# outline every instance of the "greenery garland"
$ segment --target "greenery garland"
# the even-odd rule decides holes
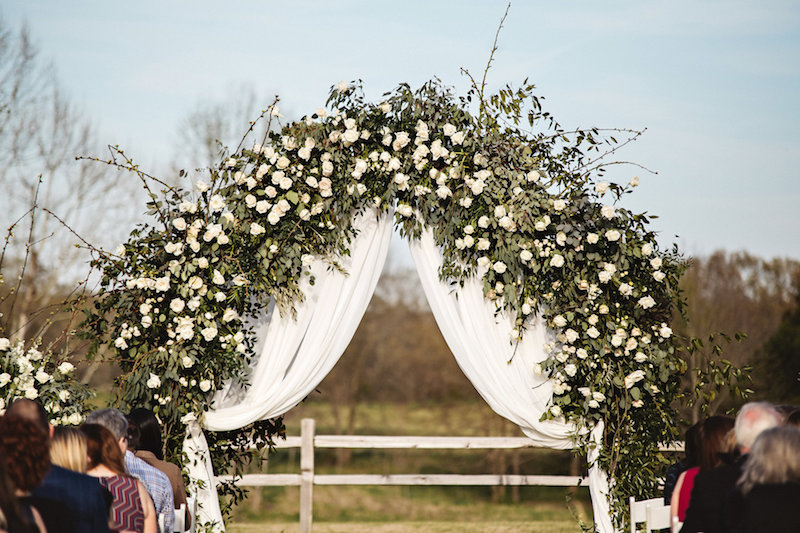
[[[457,282],[484,270],[484,296],[517,317],[511,343],[522,337],[529,320],[540,313],[558,337],[545,347],[550,357],[536,370],[553,378],[555,392],[547,418],[565,419],[577,425],[576,444],[583,449],[590,444],[587,430],[604,422],[603,450],[599,460],[610,476],[612,507],[617,524],[625,522],[627,496],[652,495],[663,466],[658,444],[672,441],[678,429],[673,405],[684,369],[668,324],[678,298],[677,283],[685,264],[677,254],[660,251],[645,214],[635,214],[616,204],[639,183],[635,177],[626,186],[603,181],[604,157],[622,144],[596,129],[565,132],[543,108],[527,80],[518,90],[508,86],[489,98],[476,85],[461,99],[434,79],[415,92],[403,84],[378,103],[366,103],[359,85],[342,83],[332,89],[325,110],[278,128],[270,128],[261,143],[243,144],[191,190],[173,188],[151,195],[150,212],[159,222],[137,227],[114,254],[98,254],[92,264],[102,271],[101,286],[85,316],[82,332],[93,341],[93,352],[106,345],[124,371],[118,383],[123,406],[148,406],[156,411],[170,434],[168,455],[177,458],[185,423],[208,410],[211,397],[228,380],[241,381],[255,341],[243,318],[258,312],[273,299],[285,313],[304,297],[298,286],[314,258],[325,258],[336,269],[353,236],[352,217],[368,208],[394,209],[396,222],[407,237],[417,238],[423,227],[430,227],[445,259],[440,277]],[[242,432],[234,432],[211,444],[216,469],[228,463]],[[243,431],[265,444],[283,428],[279,420],[262,422]],[[132,162],[112,158],[105,163],[128,168],[147,178]],[[267,111],[269,122],[280,116],[275,104]]]

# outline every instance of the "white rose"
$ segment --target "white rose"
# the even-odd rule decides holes
[[[650,296],[646,296],[641,298],[638,300],[638,305],[639,305],[644,309],[648,309],[654,306],[655,304],[655,300]]]
[[[390,112],[392,108],[390,104],[387,102],[383,102],[377,107],[385,114],[386,114]]]
[[[161,385],[161,381],[159,377],[155,374],[150,372],[149,377],[149,378],[146,383],[146,387],[153,389],[157,388]]]
[[[164,276],[155,280],[155,285],[154,287],[156,291],[161,292],[165,292],[169,289],[170,285],[170,280],[168,276]]]
[[[197,205],[194,203],[186,201],[183,201],[179,206],[179,208],[182,212],[195,213],[197,209]]]
[[[459,204],[464,208],[468,208],[472,205],[472,201],[473,201],[471,197],[464,197],[459,200]]]
[[[198,290],[199,289],[203,286],[203,282],[201,278],[197,276],[193,276],[191,277],[190,277],[187,283],[190,289],[194,290]]]
[[[577,367],[575,364],[569,363],[571,364],[567,364],[564,368],[564,372],[570,377],[574,377],[577,372]]]
[[[187,225],[185,219],[181,217],[180,217],[173,220],[172,223],[173,226],[180,231],[184,231],[186,229]]]
[[[179,313],[183,310],[185,306],[185,302],[181,299],[180,298],[176,298],[171,301],[170,305],[170,309],[175,313]]]
[[[598,194],[603,195],[608,190],[609,184],[608,182],[599,182],[595,184],[595,190]]]
[[[217,194],[212,196],[209,201],[209,208],[212,212],[216,212],[224,210],[225,204],[224,200],[221,195]]]
[[[240,316],[238,314],[234,309],[228,308],[227,308],[224,313],[222,319],[226,323],[236,319]]]
[[[660,257],[656,257],[652,259],[651,258],[650,263],[651,267],[656,270],[660,268],[662,265],[662,260]]]
[[[148,315],[144,316],[143,316],[141,320],[141,324],[144,328],[148,328],[152,325],[153,321],[152,317]]]
[[[607,240],[612,242],[616,241],[620,239],[621,235],[619,231],[615,229],[611,229],[611,230],[606,231],[605,236]]]
[[[404,217],[409,217],[413,214],[413,210],[411,206],[407,204],[399,204],[396,211]]]
[[[541,174],[536,170],[531,170],[526,174],[526,178],[528,182],[536,182],[541,178]]]
[[[601,214],[604,218],[608,219],[612,219],[616,216],[615,209],[612,205],[604,205],[601,209]]]
[[[669,338],[672,334],[672,330],[666,324],[662,324],[659,330],[659,335],[663,338]]]
[[[194,362],[192,358],[187,355],[182,358],[182,364],[184,368],[191,368],[194,364]]]
[[[35,377],[36,381],[40,383],[45,383],[49,381],[50,380],[50,376],[48,373],[41,369],[39,369],[36,374]]]
[[[198,259],[198,267],[204,269],[208,267],[209,263],[207,258],[203,257],[202,257]]]
[[[636,352],[635,357],[634,355],[634,360],[639,363],[642,363],[648,360],[647,356],[642,352]]]
[[[248,194],[245,198],[245,203],[248,208],[252,208],[256,206],[257,204],[257,199],[254,195],[250,194]]]
[[[651,243],[645,243],[642,247],[641,251],[643,255],[648,256],[646,255],[650,255],[653,251],[653,247]]]
[[[595,339],[599,337],[600,333],[598,329],[594,326],[592,326],[587,329],[587,335],[591,338]]]
[[[199,387],[202,392],[207,392],[211,389],[212,385],[211,381],[209,380],[203,380],[199,383]]]
[[[128,346],[126,341],[123,337],[119,337],[115,340],[114,344],[118,349],[122,349],[123,350],[128,348]]]
[[[632,187],[636,187],[639,185],[640,181],[638,176],[635,176],[630,180],[629,185],[631,185]]]
[[[233,279],[232,281],[235,286],[241,286],[247,283],[247,279],[242,275],[236,275]]]
[[[563,266],[564,264],[564,258],[562,255],[558,254],[554,254],[551,259],[550,261],[550,265],[554,267],[559,268]]]
[[[565,331],[564,334],[567,340],[570,344],[575,342],[578,338],[579,337],[578,333],[574,330],[570,328]]]
[[[209,190],[209,186],[207,182],[201,180],[196,183],[196,187],[199,192],[203,193]]]
[[[503,274],[507,269],[507,265],[501,261],[497,261],[492,265],[492,269],[497,273],[499,274]]]
[[[265,228],[259,224],[253,221],[250,225],[250,234],[254,236],[257,236],[265,233]]]
[[[599,402],[593,399],[592,399],[587,402],[587,406],[590,408],[598,408],[599,406]]]
[[[550,407],[550,413],[555,417],[560,417],[562,413],[561,409],[558,405],[554,405]]]
[[[526,249],[527,250],[522,250],[520,253],[520,257],[523,262],[527,262],[531,260],[533,257],[533,253]]]
[[[477,265],[481,268],[485,268],[489,266],[490,262],[489,258],[485,256],[483,256],[477,259]]]
[[[149,314],[152,308],[151,304],[146,303],[142,303],[139,308],[140,314],[145,315]]]
[[[594,244],[598,242],[599,238],[598,234],[592,232],[592,233],[587,234],[586,239],[589,244]]]
[[[61,402],[65,402],[70,398],[71,394],[69,390],[61,390],[58,394],[59,399]]]
[[[11,377],[9,373],[3,372],[0,376],[0,387],[4,386],[10,382],[12,378]]]
[[[566,202],[562,199],[558,199],[554,201],[553,207],[555,211],[561,211],[566,208]]]
[[[61,363],[58,367],[59,372],[63,374],[67,374],[71,373],[74,369],[74,365],[67,361]]]
[[[466,134],[462,131],[457,132],[451,136],[451,141],[452,141],[454,145],[460,145],[464,142]]]
[[[444,135],[448,137],[452,136],[457,130],[456,126],[448,123],[444,125],[443,130]]]
[[[479,227],[484,229],[488,228],[490,222],[489,218],[485,216],[481,216],[478,220],[478,225]]]
[[[2,337],[4,338],[0,338],[0,350],[4,351],[9,349],[11,344],[9,340],[9,339]]]
[[[214,295],[214,300],[217,302],[221,302],[226,301],[227,297],[222,291],[218,292]]]
[[[612,278],[612,274],[610,272],[603,270],[605,271],[601,271],[598,275],[599,281],[602,283],[607,283]]]
[[[217,270],[215,269],[213,272],[212,280],[214,284],[221,285],[225,283],[225,279],[223,275]]]
[[[36,399],[39,395],[38,391],[34,388],[30,388],[25,391],[25,398],[32,400]]]
[[[209,342],[217,336],[218,332],[217,328],[213,326],[209,326],[201,330],[201,334],[205,340]]]
[[[645,375],[644,370],[635,370],[628,375],[624,379],[625,388],[629,389],[636,383],[644,379]]]
[[[631,285],[626,283],[622,283],[619,287],[619,291],[622,295],[627,297],[628,296],[632,295],[633,291],[633,289]]]
[[[656,271],[653,273],[653,277],[655,281],[659,282],[663,281],[663,279],[667,276],[661,271]]]

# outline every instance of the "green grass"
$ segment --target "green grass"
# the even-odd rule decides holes
[[[591,521],[591,506],[587,490],[558,487],[451,487],[315,486],[314,491],[314,529],[316,533],[361,532],[396,533],[425,532],[580,532],[577,518]],[[569,452],[537,449],[512,451],[460,450],[352,450],[347,458],[335,450],[323,450],[315,452],[315,472],[320,473],[412,474],[417,473],[471,473],[570,474],[572,456]],[[389,404],[359,405],[354,433],[386,435],[521,435],[516,426],[500,418],[483,404],[478,402],[450,405],[397,405]],[[251,490],[251,496],[236,509],[230,529],[232,533],[298,531],[299,487],[266,487]],[[299,435],[300,419],[308,417],[316,419],[318,435],[335,433],[333,407],[313,400],[298,406],[286,418],[287,434]],[[299,450],[280,450],[253,471],[269,473],[299,472]]]

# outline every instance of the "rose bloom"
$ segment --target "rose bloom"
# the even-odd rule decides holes
[[[177,229],[180,231],[184,231],[186,229],[187,225],[185,219],[181,217],[178,217],[172,221],[172,225]]]
[[[616,241],[620,239],[621,235],[619,231],[615,229],[611,229],[611,230],[606,231],[605,236],[607,240],[612,242]]]
[[[661,271],[656,271],[653,273],[653,277],[657,282],[661,282],[667,276]]]
[[[561,211],[566,208],[566,202],[562,199],[558,199],[554,201],[553,206],[554,210],[557,211]]]
[[[654,306],[655,304],[655,300],[650,296],[647,296],[643,297],[638,300],[638,304],[644,309],[648,309]]]
[[[553,318],[553,322],[555,326],[560,328],[565,326],[567,324],[567,320],[561,315],[558,315]]]
[[[604,205],[601,209],[601,214],[604,218],[608,219],[612,219],[616,216],[615,212],[615,208],[611,205]]]
[[[550,265],[555,267],[558,268],[563,266],[564,264],[564,258],[562,255],[558,254],[554,254],[551,259],[550,261]]]
[[[494,263],[492,267],[495,272],[499,274],[504,274],[502,273],[506,272],[507,268],[506,264],[501,261],[498,261]]]
[[[533,254],[528,250],[522,250],[520,253],[520,257],[523,262],[527,262],[531,260],[533,258]]]
[[[603,195],[607,190],[609,186],[609,182],[598,182],[595,186],[595,190],[598,194]]]
[[[586,239],[589,244],[594,244],[598,242],[599,238],[598,234],[594,233],[588,233]]]

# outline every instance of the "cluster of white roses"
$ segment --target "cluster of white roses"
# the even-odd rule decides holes
[[[4,412],[8,405],[16,399],[23,398],[40,401],[50,416],[53,424],[78,425],[84,420],[83,407],[79,400],[80,394],[73,396],[73,390],[79,386],[73,377],[74,367],[69,361],[58,362],[54,360],[51,354],[40,351],[36,344],[26,349],[23,340],[12,342],[6,338],[0,338],[0,413]]]

